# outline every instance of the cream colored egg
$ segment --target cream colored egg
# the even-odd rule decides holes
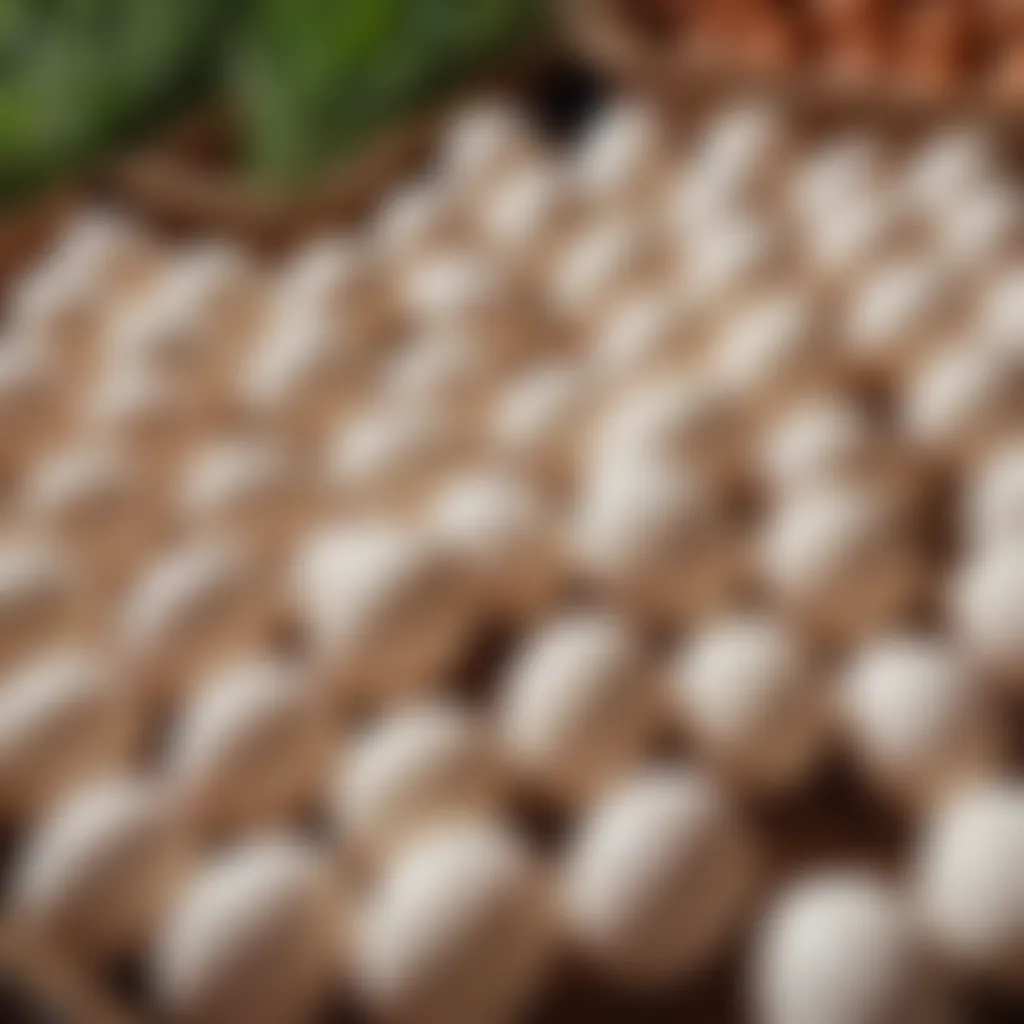
[[[974,542],[982,544],[1015,539],[1024,539],[1024,435],[1011,439],[994,449],[977,465],[971,468],[965,487],[963,506],[963,524],[968,535]]]
[[[16,821],[33,818],[75,790],[119,769],[129,756],[136,732],[135,709],[117,669],[91,649],[61,645],[39,653],[9,672],[0,687],[0,815]]]
[[[566,578],[566,561],[556,512],[537,488],[521,476],[493,470],[479,470],[458,476],[439,488],[427,512],[427,521],[464,565],[466,574],[475,586],[479,608],[499,621],[526,622],[545,612],[557,598]]]
[[[858,371],[890,378],[904,376],[936,347],[941,332],[947,329],[951,296],[949,274],[938,264],[924,257],[913,258],[898,256],[873,269],[849,295],[845,310],[841,312],[840,332],[842,348],[851,367]]]
[[[802,225],[800,237],[805,266],[810,273],[824,276],[826,280],[840,285],[855,286],[863,276],[871,274],[873,266],[887,258],[888,252],[898,241],[901,231],[901,208],[889,192],[882,195],[865,195],[851,198],[829,209],[828,215]]]
[[[678,984],[708,967],[734,936],[744,916],[754,882],[754,852],[733,808],[711,779],[684,769],[664,769],[635,777],[608,795],[583,822],[566,862],[562,894],[567,933],[585,956],[618,982],[643,990]]]
[[[746,299],[775,284],[786,265],[785,243],[777,225],[760,215],[752,215],[744,211],[732,211],[705,225],[691,235],[681,253],[677,253],[680,289],[689,296],[694,308],[710,318],[737,309],[737,298]]]
[[[225,534],[245,537],[265,551],[278,549],[289,541],[302,522],[303,512],[300,506],[305,482],[294,451],[272,438],[256,436],[228,437],[195,450],[184,468],[177,494],[181,518],[188,528],[198,533]]]
[[[17,502],[17,517],[26,524],[32,524],[73,551],[91,582],[101,589],[117,585],[138,563],[153,543],[156,531],[156,508],[145,478],[125,446],[101,438],[65,447],[38,461],[24,481]]]
[[[180,383],[170,377],[133,365],[112,366],[99,380],[95,389],[89,392],[79,413],[80,421],[88,432],[99,439],[122,446],[143,474],[149,486],[159,491],[165,484],[166,479],[176,473],[184,453],[190,447],[204,425],[204,418],[195,397]]]
[[[671,625],[712,614],[734,592],[741,569],[741,553],[731,541],[729,525],[714,491],[693,472],[650,457],[634,463],[616,462],[596,474],[584,488],[573,525],[574,558],[578,574],[598,591],[645,618]]]
[[[766,1024],[816,1024],[826,1020],[835,1024],[882,1024],[910,1020],[933,1024],[948,1021],[951,1008],[928,956],[907,902],[893,886],[865,871],[835,869],[803,877],[783,890],[770,908],[756,943],[753,986],[755,1019]]]
[[[1024,959],[1020,938],[1024,922],[1024,880],[1020,868],[1024,850],[1024,799],[1018,782],[996,780],[964,792],[941,809],[920,842],[916,871],[916,889],[920,910],[934,943],[951,965],[967,973],[1019,988],[1024,981]]]
[[[872,641],[857,653],[843,674],[840,706],[843,725],[859,765],[876,789],[912,807],[929,807],[972,780],[986,775],[997,767],[1001,754],[998,716],[989,696],[964,660],[942,642],[905,635],[896,635]]]
[[[85,638],[97,623],[99,608],[89,606],[83,593],[83,583],[78,566],[63,548],[45,539],[9,533],[0,544],[0,664],[11,665],[30,651],[47,643]]]
[[[651,104],[622,100],[601,109],[588,125],[578,146],[571,158],[571,176],[573,187],[580,190],[589,202],[599,204],[619,200],[637,200],[656,180],[657,172],[664,163],[669,145],[668,128]]]
[[[197,684],[195,694],[183,710],[170,741],[166,773],[184,807],[200,826],[217,832],[251,828],[288,820],[312,805],[328,761],[331,742],[331,723],[309,679],[295,669],[270,657],[252,658],[221,667]]]
[[[447,189],[444,182],[436,178],[417,180],[398,188],[385,198],[369,225],[367,240],[371,256],[375,263],[386,270],[399,266],[405,266],[451,240],[455,215],[455,190]]]
[[[551,960],[551,924],[544,876],[518,838],[498,826],[484,823],[462,822],[427,832],[401,851],[372,896],[358,931],[354,963],[356,988],[371,1011],[383,1019],[421,1024],[508,1024],[522,1018]]]
[[[138,779],[119,778],[92,784],[58,805],[30,836],[17,865],[11,892],[12,912],[31,933],[42,935],[47,941],[87,959],[115,956],[135,951],[150,936],[168,902],[184,878],[190,859],[187,837],[171,813],[166,795],[152,783]]]
[[[878,137],[872,134],[851,133],[827,139],[817,144],[798,162],[789,175],[785,189],[785,202],[793,217],[799,222],[813,222],[831,218],[837,210],[848,204],[864,200],[878,192],[882,186],[885,167],[885,157]]]
[[[416,704],[386,715],[353,741],[337,758],[330,794],[331,816],[345,844],[350,844],[360,856],[371,860],[400,851],[412,838],[442,823],[485,815],[497,809],[505,779],[492,734],[477,715],[453,704]]]
[[[711,359],[711,373],[715,382],[734,402],[742,402],[751,416],[770,412],[797,397],[820,392],[830,387],[836,377],[836,352],[820,321],[820,313],[809,296],[798,291],[779,290],[762,296],[728,318],[715,341]]]
[[[630,281],[636,278],[645,254],[645,239],[641,227],[633,217],[607,212],[588,221],[565,239],[553,255],[546,283],[546,299],[557,315],[572,323],[596,323],[618,294],[623,294]]]
[[[953,574],[950,581],[950,602],[952,619],[961,645],[972,663],[1016,692],[1024,690],[1024,544],[1014,538],[985,545],[969,555]]]
[[[607,387],[617,388],[630,379],[644,379],[677,369],[694,361],[697,339],[692,314],[685,301],[674,290],[658,285],[647,285],[626,294],[609,310],[604,320],[598,325],[590,345],[590,352],[596,378]]]
[[[201,538],[168,550],[142,571],[138,579],[133,583],[122,606],[118,634],[119,649],[139,675],[139,686],[156,695],[172,695],[213,665],[258,645],[273,621],[275,597],[255,553],[232,537]]]
[[[995,275],[981,288],[975,313],[975,322],[978,334],[987,344],[1007,351],[1020,353],[1024,347],[1024,267],[1016,262]]]
[[[229,851],[203,867],[182,891],[164,919],[156,945],[153,968],[156,1004],[168,1020],[204,1024],[269,1024],[310,1019],[328,998],[344,920],[334,882],[314,851],[296,839],[270,835]]]
[[[489,419],[489,432],[494,447],[502,459],[546,482],[557,482],[571,476],[584,427],[589,419],[592,390],[588,376],[577,366],[569,362],[548,361],[535,366],[515,376],[495,397]]]
[[[901,192],[906,203],[925,217],[938,214],[968,189],[992,179],[998,174],[999,160],[994,138],[986,129],[965,124],[956,124],[941,128],[925,138],[911,154],[902,175]]]
[[[498,707],[498,720],[502,744],[512,768],[524,786],[561,805],[575,806],[589,802],[615,782],[646,754],[655,728],[658,705],[657,683],[638,636],[627,621],[607,613],[579,613],[557,616],[525,639],[506,672]]]
[[[755,458],[758,474],[772,495],[784,500],[801,491],[845,481],[883,489],[897,504],[902,504],[914,494],[913,470],[901,456],[896,443],[884,433],[880,423],[862,406],[853,401],[833,396],[822,396],[794,404],[775,422],[759,441]]]
[[[862,635],[892,623],[905,612],[919,589],[921,568],[913,543],[890,499],[876,488],[844,483],[825,485],[795,495],[775,510],[761,531],[759,552],[762,575],[771,593],[808,627],[839,640]]]
[[[292,569],[292,587],[297,614],[310,639],[311,647],[340,694],[359,693],[380,703],[439,685],[464,647],[470,620],[467,582],[455,556],[429,532],[394,520],[377,520],[328,527],[310,536],[297,552]]]
[[[277,315],[285,315],[288,310],[298,313],[304,306],[329,320],[350,320],[354,308],[366,299],[369,275],[366,255],[358,240],[345,236],[322,235],[302,244],[288,259],[280,270],[274,301]]]
[[[461,421],[458,409],[442,402],[408,403],[400,404],[382,399],[353,414],[328,440],[323,471],[327,486],[343,508],[396,510],[403,512],[418,507],[432,488],[465,460],[469,444],[467,425]]]
[[[784,624],[767,616],[747,614],[730,617],[713,624],[680,650],[671,668],[670,700],[682,726],[709,759],[737,783],[756,792],[788,790],[804,782],[817,765],[831,735],[830,700],[804,639]]]
[[[1024,226],[1023,213],[1016,187],[1009,182],[990,183],[968,190],[940,212],[934,227],[936,248],[969,274],[983,274],[1018,252]]]
[[[973,339],[968,338],[931,359],[908,384],[901,408],[902,426],[909,439],[930,455],[942,461],[960,464],[978,456],[1018,431],[1024,422],[1024,355],[1007,353],[981,346]]]
[[[720,480],[731,477],[737,467],[742,422],[740,409],[716,377],[695,373],[684,376],[662,376],[631,388],[624,388],[593,425],[588,448],[588,467],[597,475],[610,472],[617,466],[627,466],[644,461],[661,460],[667,464],[692,468],[709,479]]]
[[[316,436],[352,404],[361,383],[365,381],[372,362],[358,332],[343,320],[335,321],[304,307],[269,319],[264,331],[256,341],[238,378],[238,395],[241,405],[261,421],[301,441]]]
[[[51,439],[60,422],[57,413],[57,370],[53,350],[44,344],[33,342],[28,336],[13,335],[0,341],[0,472],[8,474],[27,464]]]
[[[492,96],[468,104],[451,119],[442,137],[438,162],[441,180],[446,187],[462,193],[491,179],[509,167],[529,158],[535,151],[536,143],[525,115],[508,96]]]

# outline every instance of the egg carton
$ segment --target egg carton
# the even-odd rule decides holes
[[[75,219],[11,290],[0,358],[0,674],[0,807],[7,830],[4,917],[19,949],[36,947],[143,1019],[298,1022],[327,1016],[420,1022],[679,1019],[820,1023],[942,1019],[948,999],[1008,1001],[1018,998],[1020,902],[1024,553],[1024,255],[1019,186],[997,137],[978,124],[896,134],[872,121],[813,126],[771,99],[707,101],[682,124],[644,98],[613,98],[565,140],[536,131],[516,93],[472,103],[447,122],[427,160],[353,223],[280,252],[209,235],[183,242],[110,210]]]

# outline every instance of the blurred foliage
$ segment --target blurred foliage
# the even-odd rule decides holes
[[[230,108],[251,165],[261,179],[292,183],[310,175],[336,154],[350,151],[383,124],[421,104],[527,37],[538,23],[541,0],[0,0],[0,197],[14,195],[99,154],[134,131],[155,128],[170,112],[216,81],[225,81]]]
[[[14,194],[94,155],[116,139],[161,119],[175,104],[207,83],[236,5],[218,0],[0,0],[0,196]]]
[[[253,165],[262,178],[287,182],[302,178],[336,154],[349,152],[384,124],[430,100],[441,91],[480,70],[531,37],[539,25],[544,4],[537,0],[254,0],[251,15],[232,53],[229,84]]]

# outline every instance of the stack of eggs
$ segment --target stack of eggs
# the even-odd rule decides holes
[[[5,499],[0,554],[0,812],[15,849],[4,871],[4,925],[102,987],[127,963],[141,967],[146,1006],[162,1021],[294,1024],[354,1008],[371,1020],[443,1024],[530,1021],[567,975],[622,993],[633,1011],[670,990],[681,999],[723,960],[739,962],[734,988],[752,993],[748,1019],[773,1024],[879,1024],[948,1021],[972,992],[1024,993],[1024,793],[1012,744],[1024,678],[1024,263],[1020,193],[992,137],[952,126],[898,139],[871,125],[812,130],[782,109],[729,100],[680,127],[634,101],[609,105],[567,152],[540,138],[509,100],[476,105],[449,126],[432,167],[344,237],[321,237],[273,264],[217,241],[169,246],[110,213],[82,218],[12,294],[0,359],[0,461]],[[827,867],[793,854],[800,837],[767,834],[795,806],[817,815],[850,788],[902,824],[909,839],[881,860],[854,845]]]

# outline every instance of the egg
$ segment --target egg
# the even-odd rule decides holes
[[[216,832],[231,832],[287,821],[314,804],[320,777],[327,767],[332,736],[330,723],[311,682],[299,670],[267,656],[238,661],[219,668],[196,684],[195,693],[183,709],[170,738],[165,774],[186,811],[200,827]]]
[[[925,948],[906,899],[889,883],[864,870],[834,869],[799,878],[783,890],[770,907],[757,939],[754,957],[753,1001],[756,1019],[767,1024],[812,1024],[826,1019],[837,1024],[880,1024],[901,1019],[937,1023],[949,1019],[950,1004]]]
[[[596,420],[591,431],[588,458],[592,474],[610,473],[615,466],[624,466],[654,459],[692,469],[711,480],[725,481],[735,474],[738,464],[739,443],[744,424],[739,407],[715,377],[695,372],[686,376],[663,375],[646,383],[623,389]]]
[[[296,452],[274,438],[255,435],[222,438],[194,450],[183,469],[177,492],[180,519],[188,530],[198,534],[228,534],[245,537],[265,552],[277,550],[288,543],[300,527],[305,517],[301,504],[304,497],[308,497],[304,475]]]
[[[932,358],[907,385],[900,409],[901,425],[907,437],[927,455],[942,463],[961,465],[985,452],[1020,429],[1024,414],[1024,357],[982,347],[969,338]]]
[[[879,140],[874,134],[853,132],[830,137],[814,145],[799,161],[787,177],[784,202],[796,220],[802,222],[830,219],[836,210],[852,202],[863,201],[881,189],[885,170],[885,154]]]
[[[974,314],[977,333],[984,343],[1011,353],[1020,352],[1024,344],[1024,269],[1019,265],[1012,264],[992,275],[980,288]]]
[[[1024,843],[1024,800],[1018,781],[996,779],[965,791],[941,808],[919,842],[913,885],[920,912],[933,943],[951,967],[959,972],[1018,990],[1024,979],[1024,969],[1019,940],[1024,914],[1024,880],[1019,869]]]
[[[571,156],[570,173],[573,186],[592,204],[605,204],[619,200],[636,200],[656,177],[659,166],[663,165],[669,145],[668,130],[651,104],[623,100],[610,104],[598,112],[586,128],[576,150]]]
[[[533,620],[556,601],[566,578],[565,559],[558,522],[553,509],[538,489],[515,473],[481,470],[457,476],[442,486],[432,500],[426,516],[429,524],[462,562],[476,592],[478,605],[485,615],[493,615],[496,621],[520,622]]]
[[[711,965],[742,925],[754,882],[753,852],[736,813],[714,782],[687,769],[663,769],[634,777],[607,795],[584,819],[563,864],[562,903],[566,932],[581,954],[619,984],[644,990],[680,984]]]
[[[320,436],[327,426],[338,421],[343,412],[353,406],[374,365],[374,358],[360,329],[344,319],[334,320],[308,306],[301,307],[268,318],[240,370],[236,386],[238,404],[258,422],[299,442],[307,442]]]
[[[885,261],[898,246],[904,234],[903,209],[889,192],[878,194],[853,196],[830,208],[827,215],[801,224],[799,232],[803,269],[829,287],[857,289],[864,278],[870,278],[874,267]]]
[[[1004,444],[998,446],[976,465],[970,468],[963,495],[962,508],[962,524],[968,537],[977,544],[995,543],[1003,540],[1024,539],[1024,435],[1010,439]]]
[[[905,202],[926,217],[939,213],[968,189],[992,179],[998,173],[999,157],[994,137],[983,127],[955,123],[943,127],[926,136],[910,156],[902,175],[901,190]]]
[[[598,593],[652,622],[673,625],[710,615],[734,593],[742,571],[741,554],[731,542],[731,529],[714,489],[692,471],[651,457],[638,462],[618,462],[594,474],[582,491],[573,520],[573,558],[577,574]]]
[[[78,566],[61,546],[44,538],[8,533],[0,544],[0,664],[11,665],[32,650],[51,642],[87,638],[98,625],[101,609],[88,603],[83,592],[83,581]]]
[[[818,310],[810,297],[796,291],[783,290],[765,294],[728,318],[715,341],[711,359],[711,377],[733,402],[743,402],[749,416],[767,415],[794,398],[827,390],[836,378],[836,352],[823,328]]]
[[[817,765],[831,736],[830,698],[818,675],[806,641],[783,623],[765,615],[733,615],[710,625],[677,652],[670,670],[669,699],[681,725],[703,753],[730,779],[755,793],[786,791],[803,783]]]
[[[518,373],[499,390],[492,402],[488,419],[488,437],[500,461],[528,473],[543,484],[563,482],[572,476],[577,454],[592,405],[592,389],[586,372],[569,361],[548,360]]]
[[[11,891],[11,911],[30,933],[43,936],[45,942],[87,960],[102,960],[138,950],[152,934],[165,907],[186,876],[191,859],[188,839],[173,815],[165,794],[153,783],[141,779],[120,777],[93,783],[57,805],[31,833],[16,864]]]
[[[399,403],[382,400],[357,411],[328,438],[323,465],[326,486],[342,508],[404,511],[417,508],[436,485],[465,461],[470,449],[469,426],[449,402]]]
[[[118,586],[152,547],[157,532],[158,514],[145,478],[126,447],[104,438],[63,447],[36,461],[23,482],[16,501],[16,517],[67,547],[87,573],[91,584],[102,590]]]
[[[907,611],[920,589],[922,566],[900,516],[885,495],[874,488],[844,483],[815,488],[783,501],[764,524],[758,544],[761,573],[769,592],[807,628],[839,640],[852,639],[889,625]]]
[[[10,670],[0,685],[0,814],[9,821],[21,822],[34,819],[78,789],[122,767],[132,751],[136,730],[136,710],[117,668],[90,648],[65,645],[45,649]]]
[[[501,743],[511,766],[524,787],[561,806],[577,807],[591,802],[642,758],[652,741],[659,704],[656,680],[639,638],[627,621],[607,613],[579,612],[555,617],[523,640],[502,680],[497,713]]]
[[[960,787],[997,769],[1000,760],[1002,737],[997,712],[988,694],[962,658],[944,642],[928,638],[897,634],[872,640],[854,656],[842,675],[840,707],[843,725],[857,762],[877,790],[910,808],[927,809]]]
[[[433,1024],[497,1024],[522,1019],[552,957],[552,928],[545,877],[522,842],[499,825],[465,821],[432,829],[409,844],[391,864],[372,896],[357,930],[353,968],[355,987],[372,1014],[385,1019]]]
[[[907,504],[915,492],[914,469],[894,438],[888,435],[879,421],[863,406],[854,401],[831,395],[824,395],[793,404],[771,425],[757,443],[754,458],[757,474],[771,495],[784,502],[800,491],[846,482],[879,488],[899,506]]]
[[[494,177],[508,167],[526,160],[535,152],[536,142],[526,116],[509,96],[494,95],[469,103],[451,117],[442,134],[438,158],[439,178],[444,187],[463,193]]]
[[[252,551],[232,537],[212,537],[188,542],[166,551],[144,569],[130,587],[122,606],[117,631],[118,648],[139,675],[141,686],[157,700],[176,695],[206,669],[259,643],[274,619],[275,595],[261,572],[263,566]]]
[[[153,965],[154,999],[161,1013],[173,1020],[255,1024],[308,1019],[330,995],[344,913],[340,908],[335,884],[314,851],[297,840],[271,834],[230,850],[203,866],[180,893],[164,917],[155,945]]]
[[[349,742],[336,758],[329,794],[330,815],[342,840],[367,861],[387,861],[423,832],[442,824],[489,815],[499,808],[505,779],[491,731],[477,714],[450,703],[423,703],[401,708],[384,717]]]
[[[393,520],[362,520],[328,527],[308,536],[293,559],[291,583],[295,610],[309,640],[313,654],[339,695],[361,694],[381,703],[439,686],[464,647],[470,622],[469,588],[455,556],[428,531]]]
[[[1014,539],[987,544],[971,554],[953,571],[949,585],[950,614],[956,634],[967,656],[982,672],[1016,691],[1024,687],[1024,623],[1021,619],[1024,608],[1024,545]]]

